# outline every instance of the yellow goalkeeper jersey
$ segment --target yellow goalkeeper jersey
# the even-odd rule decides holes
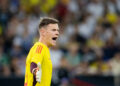
[[[50,56],[49,48],[45,45],[39,42],[36,42],[31,49],[27,57],[26,62],[26,68],[25,77],[25,81],[24,86],[50,86],[51,82],[52,72],[52,64]],[[40,84],[39,82],[36,82],[35,78],[31,71],[30,70],[30,66],[32,62],[36,63],[37,65],[40,61],[42,72],[41,80]]]

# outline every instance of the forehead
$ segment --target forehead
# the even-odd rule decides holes
[[[47,25],[47,28],[50,29],[55,29],[59,30],[59,28],[58,24],[51,24]]]

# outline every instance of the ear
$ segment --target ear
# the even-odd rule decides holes
[[[42,28],[39,30],[40,34],[44,36],[46,31],[44,30],[46,29]]]

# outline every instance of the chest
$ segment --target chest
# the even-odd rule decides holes
[[[52,61],[51,60],[49,51],[48,50],[44,56],[44,58],[42,64],[44,68],[51,70],[52,68]]]

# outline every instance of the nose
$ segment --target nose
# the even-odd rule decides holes
[[[56,31],[56,35],[58,36],[59,35],[59,31]]]

